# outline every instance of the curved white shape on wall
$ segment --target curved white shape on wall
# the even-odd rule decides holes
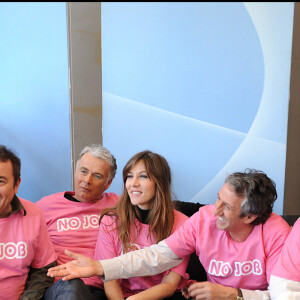
[[[210,199],[212,204],[216,186],[221,186],[226,176],[230,173],[243,168],[250,167],[262,170],[268,174],[275,182],[277,186],[278,198],[274,205],[274,211],[278,213],[282,213],[284,186],[286,147],[289,85],[293,20],[293,4],[279,3],[245,3],[246,6],[257,30],[262,47],[264,58],[265,72],[264,89],[258,112],[246,137],[240,146],[224,167],[209,184],[193,197],[192,201],[201,203],[201,199]]]
[[[291,51],[293,3],[287,3],[129,3],[111,4],[102,2],[103,94],[103,142],[116,156],[118,164],[118,174],[109,189],[119,193],[122,188],[121,170],[129,158],[137,152],[147,149],[157,152],[165,156],[172,168],[174,197],[180,200],[204,203],[214,203],[218,191],[221,187],[227,174],[236,171],[242,171],[247,167],[263,170],[276,182],[279,198],[274,207],[274,212],[281,213],[283,197],[288,99]]]

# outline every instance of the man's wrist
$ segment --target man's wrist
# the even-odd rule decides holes
[[[100,260],[96,261],[96,274],[94,275],[98,276],[102,276],[104,275],[103,268],[103,267],[100,261],[98,261]]]
[[[238,296],[238,289],[236,288],[231,287],[227,287],[227,289],[228,289],[226,294],[225,291],[223,296],[225,296],[221,299],[226,299],[235,300],[239,299]]]

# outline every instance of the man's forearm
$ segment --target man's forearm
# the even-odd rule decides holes
[[[133,251],[121,256],[106,260],[102,260],[100,261],[103,267],[104,272],[104,276],[102,278],[103,282],[117,279],[124,278],[128,278],[140,276],[148,276],[158,274],[170,269],[180,264],[183,260],[176,255],[167,245],[163,240],[159,243],[146,248],[139,250]]]

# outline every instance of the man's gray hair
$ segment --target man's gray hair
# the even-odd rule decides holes
[[[103,160],[107,162],[110,166],[110,179],[113,179],[115,176],[117,168],[116,160],[114,156],[104,147],[100,144],[90,144],[92,145],[85,146],[80,153],[76,165],[76,169],[77,169],[79,161],[84,154],[89,153],[96,158],[102,159]]]
[[[227,176],[225,182],[231,185],[236,195],[244,198],[241,204],[241,213],[240,217],[251,215],[255,215],[258,217],[251,223],[254,225],[263,224],[268,219],[271,214],[273,209],[273,205],[277,197],[276,185],[274,181],[270,178],[263,172],[258,170],[252,169],[246,169],[245,172],[236,172],[231,174]]]

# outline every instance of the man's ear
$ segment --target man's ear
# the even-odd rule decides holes
[[[20,176],[16,183],[14,187],[14,193],[17,194],[19,186],[21,182],[21,178]]]
[[[107,190],[110,186],[112,182],[113,179],[110,179],[107,183],[105,187],[105,190]]]
[[[249,224],[253,222],[257,217],[257,215],[248,215],[244,217],[244,222],[247,224]]]

